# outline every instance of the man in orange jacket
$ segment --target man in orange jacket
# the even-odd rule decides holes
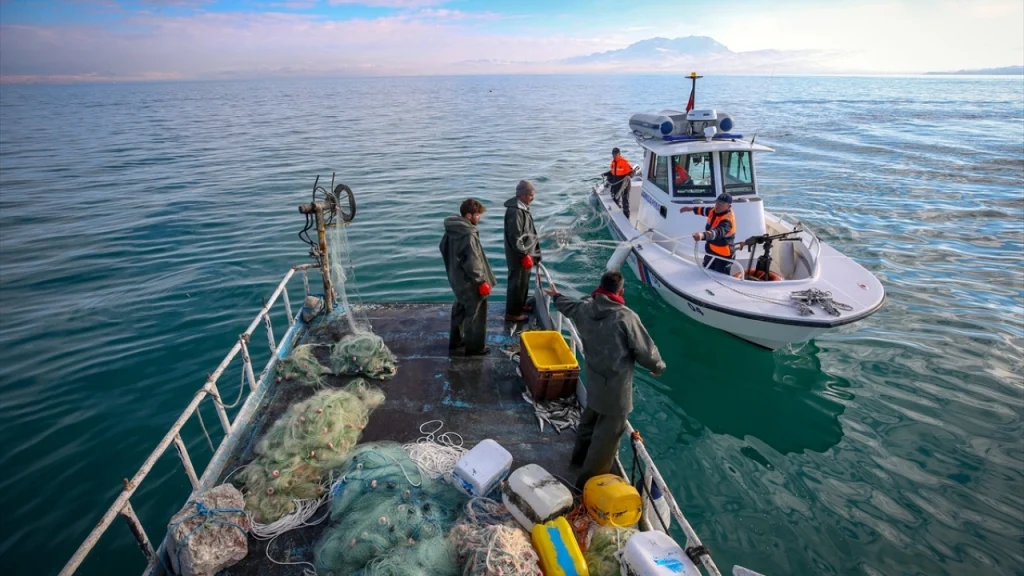
[[[680,209],[680,213],[692,212],[699,216],[706,217],[705,232],[697,232],[692,235],[694,241],[705,241],[706,254],[703,261],[703,266],[713,271],[725,274],[730,274],[731,263],[725,259],[733,260],[736,252],[733,246],[736,230],[736,224],[735,217],[731,209],[733,198],[729,193],[723,193],[717,198],[713,207],[701,207],[685,206]]]
[[[629,194],[630,178],[633,172],[633,168],[629,161],[624,158],[621,154],[618,147],[612,149],[612,159],[609,171],[606,172],[602,175],[607,178],[612,192],[613,199],[623,210],[624,215],[628,218],[630,214],[629,203]]]

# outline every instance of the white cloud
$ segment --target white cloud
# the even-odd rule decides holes
[[[233,73],[259,74],[282,70],[326,73],[368,68],[402,74],[455,72],[449,65],[475,55],[502,60],[545,61],[608,48],[602,41],[564,37],[540,37],[484,34],[462,25],[450,13],[441,18],[415,18],[407,14],[369,20],[324,20],[304,15],[279,13],[249,14],[202,13],[177,18],[143,13],[124,21],[124,28],[132,32],[117,32],[97,26],[2,26],[0,34],[0,74],[7,76],[34,74],[53,75],[119,74],[128,75],[167,74],[187,77]]]
[[[585,35],[551,33],[552,28],[537,28],[515,16],[515,30],[496,34],[481,25],[487,21],[506,18],[502,15],[429,7],[435,0],[365,0],[405,7],[395,15],[372,19],[338,20],[293,13],[232,13],[202,12],[181,17],[140,12],[120,22],[115,29],[98,25],[41,26],[0,25],[0,76],[53,75],[94,77],[98,74],[138,77],[200,77],[222,75],[373,73],[401,74],[578,71],[555,62],[563,58],[624,47],[631,42],[654,35],[640,20],[604,31],[582,26],[565,28],[588,31]],[[663,62],[646,69],[698,66],[709,72],[868,72],[877,71],[910,72],[998,66],[1022,62],[1024,11],[1020,2],[985,0],[963,7],[943,1],[922,9],[921,4],[894,0],[869,4],[831,5],[803,9],[782,5],[746,13],[731,12],[728,19],[700,13],[679,26],[658,26],[658,36],[709,35],[735,51],[759,52],[699,61],[686,59]],[[280,1],[305,5],[309,0]]]
[[[1024,3],[1019,0],[977,0],[972,2],[888,0],[862,4],[833,3],[805,8],[774,3],[762,10],[748,13],[733,13],[729,19],[710,19],[698,21],[687,28],[688,32],[710,35],[734,50],[781,49],[817,49],[846,52],[844,66],[882,72],[911,72],[1010,65],[1024,63]]]

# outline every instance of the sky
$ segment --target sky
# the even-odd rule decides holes
[[[729,73],[913,73],[1024,64],[1024,0],[818,0],[717,0],[709,3],[686,0],[519,0],[511,2],[469,0],[0,0],[0,81],[119,79],[190,79],[287,75],[521,73],[618,71],[598,66],[579,68],[562,62],[569,57],[624,48],[634,42],[655,37],[710,36],[736,53],[715,59],[680,57],[650,64],[653,71],[684,71],[700,65],[702,71]],[[645,68],[634,64],[622,69],[637,73]]]

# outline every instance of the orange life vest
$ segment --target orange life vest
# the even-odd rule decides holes
[[[701,208],[696,209],[698,214],[707,216],[706,231],[710,231],[714,229],[724,220],[729,221],[731,225],[730,232],[728,236],[709,241],[707,241],[706,246],[708,251],[716,255],[727,258],[732,259],[734,255],[734,250],[732,246],[735,237],[736,225],[734,214],[731,209],[723,214],[716,214],[713,207]]]
[[[682,184],[690,179],[688,173],[682,165],[677,164],[675,168],[675,176],[677,184]]]
[[[633,169],[632,165],[621,155],[611,161],[610,171],[613,176],[620,177],[629,175],[632,173]]]

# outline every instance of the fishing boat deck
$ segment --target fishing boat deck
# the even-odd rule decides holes
[[[499,314],[492,314],[488,326],[489,355],[484,357],[465,357],[461,350],[449,354],[448,344],[450,304],[387,304],[362,306],[359,310],[398,359],[398,370],[394,378],[379,383],[386,396],[385,403],[371,414],[361,442],[378,441],[412,442],[422,436],[419,425],[431,420],[442,420],[445,431],[458,432],[469,448],[487,437],[496,440],[513,455],[513,469],[528,463],[535,463],[568,481],[575,481],[575,470],[570,470],[568,461],[575,435],[567,432],[559,434],[547,427],[541,433],[532,407],[520,397],[525,388],[513,362],[501,348],[518,345],[518,337],[511,334],[513,326],[501,322]],[[229,472],[254,459],[253,450],[260,439],[289,406],[312,395],[315,391],[307,386],[286,381],[273,385],[256,413],[247,438],[224,471]],[[325,523],[292,531],[272,541],[270,555],[279,562],[312,562],[314,545],[329,523]],[[223,576],[238,575],[303,574],[304,565],[281,566],[267,560],[267,543],[249,537],[249,553],[243,561],[222,572]],[[327,343],[343,336],[346,323],[339,317],[336,321],[308,330],[302,337],[302,343]],[[342,386],[352,378],[329,376],[327,381],[332,387]],[[327,514],[326,506],[319,514]]]

